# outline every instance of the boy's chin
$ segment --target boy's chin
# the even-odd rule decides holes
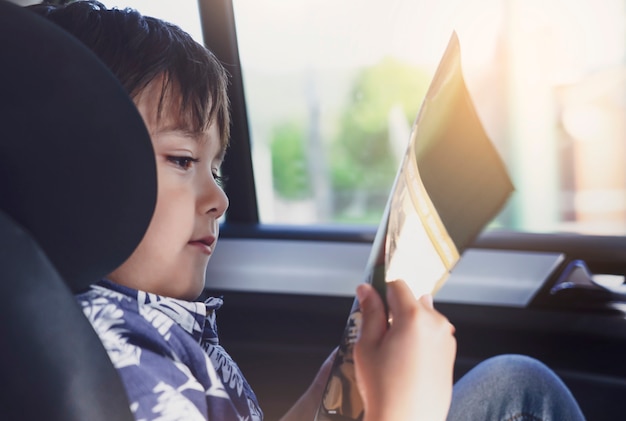
[[[193,301],[198,299],[202,293],[205,286],[204,281],[204,277],[201,279],[192,281],[187,284],[187,288],[181,290],[177,297],[173,297],[188,301]]]

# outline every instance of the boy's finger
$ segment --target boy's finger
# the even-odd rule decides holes
[[[416,301],[412,292],[405,281],[398,280],[387,283],[387,300],[390,313],[396,316],[413,310],[416,305]]]
[[[384,334],[387,322],[385,309],[381,298],[371,285],[367,284],[362,284],[357,287],[357,296],[361,310],[362,317],[361,322],[361,328],[359,338],[359,342],[366,343],[376,343]]]
[[[427,293],[427,294],[422,295],[419,300],[420,302],[428,308],[430,309],[434,309],[434,306],[433,299],[432,295]]]

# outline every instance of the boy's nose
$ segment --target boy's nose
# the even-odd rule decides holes
[[[221,217],[226,211],[229,205],[229,201],[224,191],[219,186],[215,180],[211,177],[210,181],[202,186],[200,199],[201,213],[206,214],[211,214],[216,218]]]

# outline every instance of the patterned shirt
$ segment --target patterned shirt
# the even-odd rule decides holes
[[[263,417],[255,395],[236,364],[219,344],[214,312],[223,304],[221,298],[210,298],[204,302],[191,302],[150,294],[103,280],[86,291],[76,296],[86,316],[99,336],[113,364],[122,378],[136,420],[155,420],[168,421],[181,420],[260,421]]]

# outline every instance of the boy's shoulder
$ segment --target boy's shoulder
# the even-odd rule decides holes
[[[176,336],[191,336],[195,342],[200,342],[203,337],[216,335],[215,318],[214,311],[222,305],[222,300],[218,298],[212,298],[205,302],[186,301],[157,295],[129,288],[107,280],[103,280],[91,286],[88,290],[76,295],[76,299],[91,323],[95,326],[111,328],[120,325],[125,325],[126,335],[151,335],[155,334],[169,341],[172,334]]]
[[[108,345],[112,344],[111,338],[116,338],[116,341],[122,340],[127,337],[139,334],[149,334],[146,324],[141,322],[138,303],[136,298],[100,284],[94,284],[87,290],[75,295],[75,299],[82,309],[84,314],[101,338],[105,337],[109,338]]]

